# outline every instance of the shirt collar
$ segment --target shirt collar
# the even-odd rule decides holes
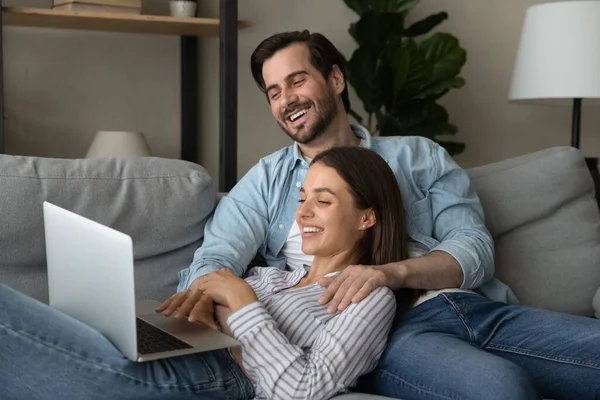
[[[360,138],[360,147],[371,149],[372,145],[371,135],[369,131],[364,127],[360,125],[350,124],[352,130],[356,137]],[[297,142],[294,142],[292,146],[293,148],[293,161],[289,169],[293,169],[297,163],[303,161],[303,157]]]

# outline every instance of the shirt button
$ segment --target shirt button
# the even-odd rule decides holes
[[[296,187],[301,187],[301,183],[299,182],[297,182],[296,185]]]
[[[279,226],[279,229],[283,229],[284,227],[283,223],[282,225],[281,223]]]

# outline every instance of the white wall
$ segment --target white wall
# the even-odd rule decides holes
[[[156,156],[179,157],[179,40],[174,37],[7,27],[4,32],[5,60],[7,148],[9,153],[55,157],[83,157],[96,130],[103,129],[129,129],[144,131]],[[570,108],[512,104],[508,103],[507,96],[522,23],[527,6],[544,2],[539,0],[423,0],[411,16],[413,20],[444,9],[451,17],[439,29],[455,34],[468,52],[468,62],[462,72],[468,86],[446,96],[443,101],[460,132],[455,138],[466,143],[467,150],[456,158],[461,165],[469,167],[495,161],[552,146],[570,144]],[[239,0],[239,18],[251,21],[252,27],[239,31],[239,75],[238,173],[240,177],[262,156],[291,143],[275,123],[263,96],[253,83],[249,68],[249,56],[261,40],[274,33],[305,28],[323,33],[333,41],[345,55],[350,56],[355,46],[347,31],[348,25],[358,17],[339,0]],[[200,39],[200,145],[201,163],[217,178],[218,162],[218,39]],[[589,156],[600,156],[600,113],[594,108],[584,108],[582,140],[583,153]],[[203,0],[199,3],[201,16],[218,17],[218,0]],[[13,0],[12,5],[50,5],[47,0]],[[359,101],[351,90],[351,100],[357,109],[361,109]],[[151,0],[163,6],[167,0]]]

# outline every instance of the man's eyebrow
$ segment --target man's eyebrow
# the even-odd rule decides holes
[[[287,75],[283,80],[287,82],[296,76],[302,74],[308,74],[308,72],[304,70],[297,70],[299,71],[295,71]],[[271,90],[276,88],[280,86],[277,84],[272,84],[265,89],[266,94],[267,93]]]

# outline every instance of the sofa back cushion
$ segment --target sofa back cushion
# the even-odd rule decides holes
[[[183,161],[159,158],[57,159],[0,155],[0,215],[2,219],[0,226],[0,281],[43,301],[47,301],[46,261],[42,206],[44,200],[130,235],[134,245],[136,297],[162,300],[174,293],[178,280],[178,271],[189,266],[196,248],[201,244],[205,222],[216,202],[216,189],[206,170],[201,166]]]
[[[486,224],[494,237],[496,246],[496,277],[508,284],[513,290],[522,304],[588,316],[593,315],[592,299],[600,284],[600,217],[597,203],[594,197],[594,185],[589,171],[579,151],[570,147],[557,147],[467,170],[481,199],[486,215]]]

